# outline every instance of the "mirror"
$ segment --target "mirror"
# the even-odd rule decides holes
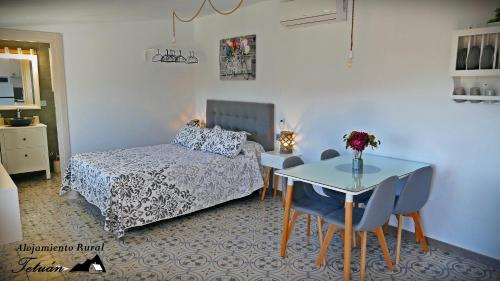
[[[36,55],[20,54],[10,54],[0,53],[0,110],[14,110],[18,108],[25,109],[40,109],[40,96],[38,70],[38,60]]]

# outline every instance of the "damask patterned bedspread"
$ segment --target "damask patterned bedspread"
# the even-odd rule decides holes
[[[71,158],[63,179],[60,195],[72,189],[78,192],[90,203],[98,207],[105,219],[105,229],[122,238],[126,229],[186,214],[235,199],[245,197],[263,186],[263,182],[257,154],[251,155],[240,154],[234,158],[229,158],[215,154],[193,150],[173,144],[163,144],[154,146],[115,150],[103,152],[78,154]]]

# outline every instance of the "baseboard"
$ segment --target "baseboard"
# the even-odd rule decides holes
[[[445,251],[450,252],[455,254],[478,262],[494,268],[500,268],[500,260],[487,256],[453,245],[434,239],[426,237],[429,245],[435,248]],[[403,229],[403,234],[402,239],[407,240],[414,239],[415,235],[414,233]],[[397,235],[397,228],[393,226],[388,226],[387,231],[392,235]]]

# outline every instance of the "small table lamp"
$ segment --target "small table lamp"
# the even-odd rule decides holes
[[[200,127],[201,127],[201,121],[198,119],[194,119],[190,120],[189,124],[193,126]]]
[[[293,151],[293,147],[295,143],[294,136],[294,132],[290,131],[282,131],[281,130],[279,139],[280,143],[280,152],[283,153],[292,153]]]

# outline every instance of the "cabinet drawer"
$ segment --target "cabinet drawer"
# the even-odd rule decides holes
[[[5,145],[6,149],[14,149],[31,147],[38,146],[43,146],[43,131],[37,128],[29,129],[22,129],[9,131],[4,133],[5,141]]]
[[[11,174],[21,173],[34,171],[45,170],[45,161],[46,157],[44,147],[38,148],[30,148],[18,149],[6,150],[6,156],[8,172]]]

